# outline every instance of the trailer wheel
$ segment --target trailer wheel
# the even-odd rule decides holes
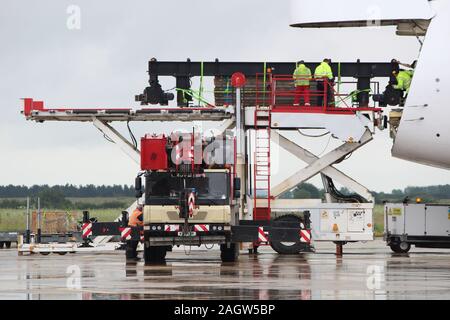
[[[270,244],[273,250],[280,254],[298,254],[303,251],[304,251],[308,248],[307,244],[303,243],[299,240],[296,242],[287,242],[271,241]],[[302,220],[298,217],[294,215],[283,215],[273,220],[276,221],[284,221],[295,222],[299,224],[300,226],[301,221]]]
[[[4,246],[4,242],[0,242],[0,248],[1,250]]]
[[[393,252],[398,253],[405,253],[409,252],[409,251],[411,247],[410,243],[405,242],[402,242],[398,243],[394,243],[390,244],[390,247]]]
[[[62,256],[67,254],[67,252],[58,252],[58,254]]]
[[[40,252],[40,254],[46,256],[50,254],[50,252]]]
[[[8,249],[12,248],[11,247],[11,242],[9,241],[7,242],[5,242],[5,247]]]
[[[228,244],[222,244],[220,245],[221,255],[221,261],[224,262],[235,262],[238,260],[239,252],[239,245],[236,243],[230,243]]]
[[[167,248],[162,246],[144,246],[144,258],[145,264],[149,264],[162,263],[165,261],[166,254],[167,252]]]

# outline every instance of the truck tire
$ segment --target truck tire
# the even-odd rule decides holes
[[[4,245],[4,242],[0,242],[0,249],[3,249]]]
[[[271,241],[270,244],[273,250],[280,254],[297,254],[308,249],[309,245],[305,243],[300,242],[300,238],[297,242],[287,242]],[[283,215],[273,220],[276,221],[284,221],[295,222],[300,225],[301,219],[294,215]]]
[[[394,243],[390,244],[390,247],[393,252],[398,253],[405,253],[409,252],[409,251],[411,247],[410,243],[405,242],[402,242],[398,243]]]
[[[221,255],[221,261],[224,262],[235,262],[238,260],[239,252],[239,244],[237,243],[230,243],[228,244],[222,244],[220,245]]]
[[[5,242],[5,247],[8,249],[12,248],[11,247],[11,242],[9,241],[7,242]]]
[[[145,264],[147,264],[164,263],[167,251],[167,248],[162,246],[148,246],[150,247],[145,246],[144,249],[144,260]]]

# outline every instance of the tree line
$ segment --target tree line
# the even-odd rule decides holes
[[[30,187],[24,186],[0,186],[0,208],[24,208],[26,205],[24,198],[31,197],[31,207],[37,207],[36,198],[40,198],[42,208],[63,209],[75,209],[79,210],[90,209],[126,208],[130,204],[113,199],[117,197],[134,197],[134,187],[125,185],[99,186],[92,185],[78,186],[68,184],[55,186],[41,185],[35,185]],[[396,202],[401,202],[407,197],[413,200],[419,196],[425,202],[435,202],[448,199],[450,203],[450,184],[445,185],[440,185],[420,187],[416,186],[410,186],[403,189],[394,189],[390,193],[380,192],[372,192],[375,198],[376,203],[382,203],[383,201]],[[309,183],[303,183],[283,194],[281,198],[288,199],[299,199],[324,198],[324,191]],[[72,198],[92,198],[96,197],[111,198],[102,202],[69,200],[70,196]],[[338,190],[343,194],[349,194],[352,192],[345,188]]]
[[[126,208],[131,204],[124,201],[119,201],[112,199],[101,202],[95,201],[74,201],[67,199],[62,192],[53,190],[43,190],[35,197],[30,197],[30,208],[35,209],[39,206],[44,209],[80,210],[107,209]],[[17,199],[6,199],[0,200],[0,208],[13,209],[24,209],[27,205],[27,201],[23,198],[19,198]],[[37,199],[39,196],[39,205]]]
[[[52,192],[61,193],[66,197],[84,197],[82,198],[91,197],[134,197],[134,187],[127,185],[101,185],[97,186],[92,184],[86,185],[79,185],[67,184],[65,185],[57,185],[53,186],[45,185],[34,185],[29,187],[21,185],[12,185],[0,186],[0,198],[13,198],[32,197],[36,197],[43,192]]]
[[[53,186],[45,185],[34,185],[30,187],[9,185],[5,186],[0,186],[0,208],[16,209],[25,208],[27,204],[25,198],[30,196],[30,204],[31,208],[37,208],[37,198],[40,197],[40,204],[41,208],[50,209],[77,210],[109,209],[116,208],[126,208],[130,205],[124,201],[119,201],[114,198],[121,197],[134,197],[134,187],[126,185],[116,185],[108,186],[104,185],[98,186],[92,185],[82,185],[78,186],[69,184],[64,185],[57,185]],[[110,198],[108,200],[100,201],[83,201],[71,200],[67,198],[97,198]]]

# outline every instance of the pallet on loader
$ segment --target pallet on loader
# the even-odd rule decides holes
[[[48,255],[51,253],[62,255],[69,253],[88,252],[101,252],[112,251],[116,250],[120,247],[121,243],[112,243],[89,247],[83,247],[81,243],[77,242],[72,242],[60,243],[56,242],[48,243],[23,243],[23,236],[19,236],[18,249],[18,255],[21,256],[25,254],[35,254]]]

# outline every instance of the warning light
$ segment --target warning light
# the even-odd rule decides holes
[[[368,228],[371,228],[372,226],[371,222],[370,224],[369,222],[367,225]]]
[[[231,82],[232,86],[236,88],[240,88],[244,86],[246,82],[246,78],[244,74],[240,72],[237,72],[233,74],[231,78]]]
[[[419,197],[416,198],[416,203],[421,203],[422,201],[423,200]]]
[[[338,232],[339,230],[338,225],[337,224],[333,224],[332,231],[334,232]]]

